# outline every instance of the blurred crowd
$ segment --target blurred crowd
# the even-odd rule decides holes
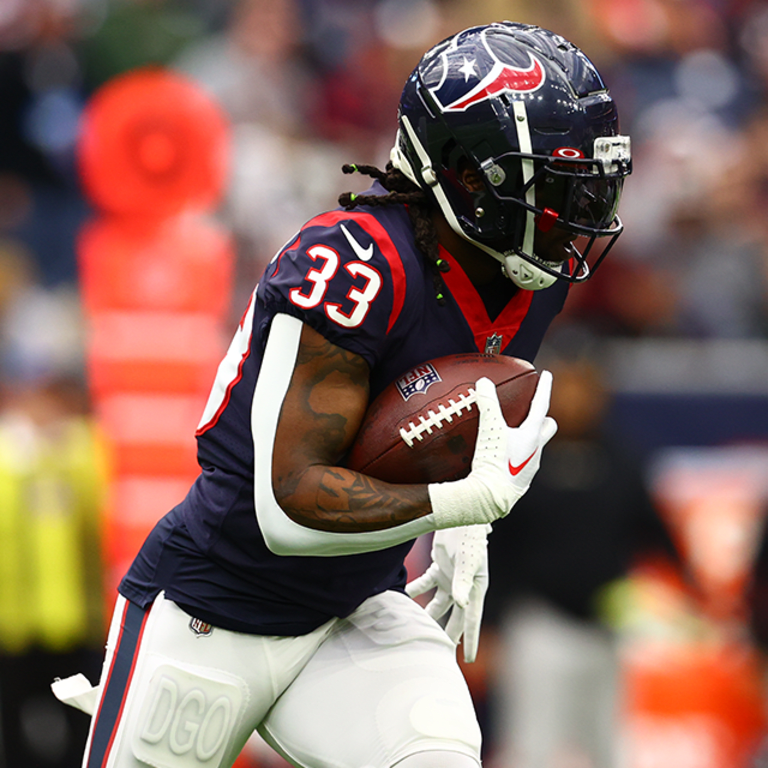
[[[232,124],[232,153],[226,195],[216,216],[235,237],[238,261],[231,317],[236,320],[262,269],[282,243],[312,214],[335,207],[338,194],[366,182],[341,174],[343,162],[386,164],[395,133],[395,111],[403,82],[426,48],[463,27],[504,19],[534,23],[559,32],[584,49],[603,74],[619,105],[623,132],[632,136],[634,165],[619,211],[627,229],[595,280],[574,289],[559,325],[577,325],[600,337],[627,339],[768,339],[768,0],[276,0],[0,0],[0,441],[21,433],[29,451],[0,450],[0,493],[8,476],[37,489],[42,457],[68,452],[62,440],[78,440],[93,471],[86,479],[60,468],[60,501],[84,494],[95,505],[102,479],[97,430],[89,420],[84,373],[84,327],[78,292],[77,232],[94,213],[78,180],[77,149],[79,120],[89,98],[112,77],[141,66],[162,65],[189,75],[221,103]],[[64,627],[54,611],[25,634],[0,626],[0,658],[27,653],[34,670],[38,648],[62,652],[100,649],[91,613],[66,635],[49,640],[51,626]],[[72,543],[73,566],[94,595],[93,577],[85,554],[95,534],[91,513],[60,502],[56,515],[77,515],[81,549]],[[56,715],[33,709],[21,727],[54,734]]]
[[[583,48],[598,65],[619,103],[624,131],[632,135],[635,167],[620,208],[627,230],[598,280],[572,293],[568,315],[609,335],[720,338],[765,337],[768,332],[768,224],[763,212],[768,196],[768,3],[757,0],[559,0],[545,3],[519,0],[5,0],[0,7],[0,303],[4,378],[34,374],[39,366],[78,366],[75,233],[89,212],[77,180],[78,118],[89,96],[113,76],[141,65],[162,64],[189,74],[215,96],[232,121],[234,149],[227,198],[219,214],[238,239],[242,291],[249,291],[261,268],[292,231],[316,211],[335,206],[337,194],[351,184],[338,170],[347,161],[385,163],[394,137],[395,108],[404,79],[426,47],[459,28],[504,18],[536,23],[563,33]]]

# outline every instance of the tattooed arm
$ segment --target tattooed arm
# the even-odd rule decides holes
[[[314,529],[347,533],[382,530],[428,515],[431,511],[426,485],[392,485],[337,466],[354,439],[368,404],[368,365],[362,357],[339,348],[305,324],[302,329],[295,367],[283,403],[277,427],[272,469],[272,480],[276,499],[286,514],[296,523]]]

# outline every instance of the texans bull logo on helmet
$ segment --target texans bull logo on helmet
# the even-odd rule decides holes
[[[489,35],[482,34],[482,44],[475,48],[475,55],[468,57],[464,49],[458,49],[456,37],[441,55],[443,66],[442,78],[439,84],[428,90],[443,112],[463,111],[478,103],[505,93],[531,93],[541,88],[546,78],[545,70],[539,59],[532,52],[527,52],[528,61],[521,63],[510,60],[515,52],[505,51],[500,45],[494,51]]]

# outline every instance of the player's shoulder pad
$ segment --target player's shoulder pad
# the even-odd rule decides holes
[[[407,271],[400,248],[413,259],[413,233],[400,231],[396,218],[369,210],[337,210],[318,215],[306,223],[297,235],[288,242],[268,268],[266,276],[268,284],[262,292],[274,299],[279,295],[291,305],[306,311],[317,311],[337,325],[346,328],[372,327],[369,322],[379,317],[383,334],[388,334],[403,309],[408,288]]]
[[[301,232],[301,241],[304,248],[319,244],[335,249],[342,261],[360,261],[366,263],[379,263],[383,257],[391,269],[402,259],[393,241],[392,234],[382,222],[381,218],[370,212],[358,210],[336,210],[316,216],[305,224]]]

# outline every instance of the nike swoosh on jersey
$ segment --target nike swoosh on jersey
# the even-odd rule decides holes
[[[363,261],[369,261],[373,255],[373,243],[370,243],[367,248],[363,248],[362,246],[349,231],[344,224],[340,225],[342,231],[357,257],[358,258]]]
[[[536,449],[534,452],[518,466],[513,465],[511,461],[508,461],[508,466],[510,474],[514,476],[518,475],[521,470],[529,463],[536,453]]]

